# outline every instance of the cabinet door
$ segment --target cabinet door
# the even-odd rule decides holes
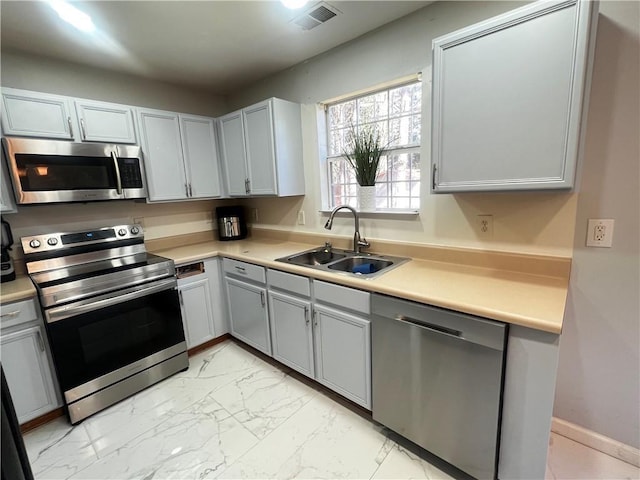
[[[205,275],[199,275],[185,281],[179,280],[178,289],[179,293],[187,343],[188,348],[194,347],[214,338],[215,334],[209,280]]]
[[[227,307],[226,296],[223,286],[223,275],[221,269],[221,260],[218,256],[204,261],[205,271],[209,280],[214,326],[214,331],[217,337],[229,333],[229,316]]]
[[[271,342],[269,328],[268,312],[266,304],[266,289],[258,286],[240,281],[226,276],[227,291],[232,334],[243,341],[266,354],[271,355]]]
[[[180,115],[180,127],[185,165],[189,187],[189,198],[212,198],[221,196],[220,190],[219,167],[214,120],[210,118],[194,116]]]
[[[542,189],[564,189],[573,187],[578,152],[583,105],[583,95],[588,69],[590,16],[595,2],[573,1],[558,6],[558,2],[538,2],[434,40],[432,159],[433,163],[433,192],[442,192]]]
[[[148,188],[150,201],[156,201],[179,200],[187,198],[187,183],[185,177],[184,165],[178,115],[174,113],[151,110],[138,109],[138,113],[141,141],[144,157]]]
[[[276,167],[274,145],[274,133],[272,115],[272,107],[270,101],[265,101],[243,110],[247,164],[248,172],[250,195],[277,195],[276,180]]]
[[[15,213],[17,210],[13,190],[8,172],[7,164],[6,163],[3,149],[1,149],[0,168],[0,213]]]
[[[33,326],[10,334],[2,335],[1,340],[2,351],[1,349],[2,364],[14,403],[19,422],[23,423],[50,411],[57,407],[57,403],[51,373],[47,359],[43,335],[39,326]]]
[[[136,138],[134,125],[133,108],[128,106],[101,102],[96,102],[84,100],[76,100],[75,105],[82,141],[104,142],[108,142],[128,144],[136,144]]]
[[[227,115],[219,119],[221,152],[227,184],[228,194],[231,196],[247,196],[246,186],[246,182],[248,178],[246,166],[246,155],[244,139],[244,130],[241,110]]]
[[[2,92],[3,106],[2,125],[3,135],[10,135],[72,140],[74,138],[73,123],[71,112],[71,103],[67,97],[13,89],[3,87]]]
[[[312,330],[310,322],[311,310],[311,301],[299,299],[293,296],[271,291],[269,295],[269,305],[273,355],[275,359],[305,375],[314,378],[314,373]]]
[[[316,377],[318,381],[342,395],[366,408],[371,410],[371,364],[370,341],[370,322],[365,319],[348,314],[323,306],[315,305],[314,310],[314,320],[316,355]]]

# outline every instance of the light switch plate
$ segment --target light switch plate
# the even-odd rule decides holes
[[[594,247],[605,247],[609,248],[612,247],[612,243],[614,230],[614,219],[589,219],[588,222],[586,245]]]

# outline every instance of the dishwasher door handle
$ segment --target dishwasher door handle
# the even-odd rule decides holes
[[[458,339],[465,340],[463,336],[461,331],[444,327],[426,322],[402,315],[399,314],[395,316],[395,320],[401,322],[410,324],[432,332],[442,334],[453,337]]]

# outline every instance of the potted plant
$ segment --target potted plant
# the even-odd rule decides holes
[[[376,130],[370,127],[361,128],[359,132],[352,126],[348,152],[343,150],[343,154],[353,169],[359,186],[358,190],[359,208],[363,211],[372,211],[376,209],[375,198],[375,184],[377,177],[379,164],[381,156],[385,153],[385,149],[382,145],[382,139],[380,133]]]

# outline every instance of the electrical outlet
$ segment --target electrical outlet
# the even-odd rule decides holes
[[[613,234],[614,230],[614,219],[589,219],[588,222],[586,245],[594,247],[605,247],[607,248],[612,247]]]
[[[477,221],[476,230],[479,237],[486,239],[492,238],[493,234],[493,215],[477,215]]]
[[[305,220],[305,214],[304,210],[299,210],[298,212],[298,216],[297,221],[298,225],[305,225],[306,221]]]
[[[259,220],[259,215],[258,208],[253,208],[252,211],[253,221],[256,222]]]

